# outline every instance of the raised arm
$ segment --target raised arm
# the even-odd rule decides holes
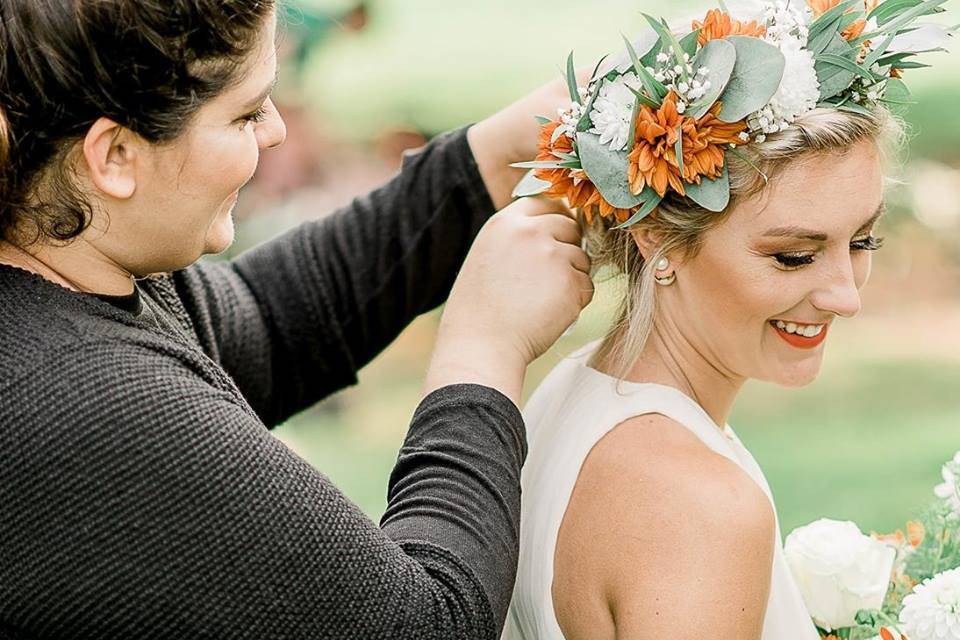
[[[62,374],[49,386],[18,384],[38,395],[14,407],[19,422],[0,437],[14,464],[0,471],[0,588],[6,604],[3,621],[35,637],[264,638],[496,639],[512,586],[519,518],[519,475],[525,444],[522,420],[514,404],[491,389],[470,385],[448,387],[426,398],[417,411],[390,482],[389,503],[382,530],[373,524],[322,475],[269,434],[233,389],[191,353],[91,340],[56,354]],[[51,406],[39,396],[85,399]],[[95,379],[81,372],[104,371]]]
[[[754,481],[732,462],[709,450],[683,426],[659,414],[632,418],[614,429],[591,451],[581,471],[558,538],[553,595],[558,621],[568,640],[603,638],[622,640],[669,637],[678,640],[709,638],[760,639],[771,579],[775,524],[771,503]]]

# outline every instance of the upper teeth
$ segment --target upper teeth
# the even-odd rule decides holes
[[[811,338],[820,334],[826,325],[802,325],[790,322],[785,322],[781,320],[777,320],[776,325],[778,328],[789,333],[797,334],[806,337]]]

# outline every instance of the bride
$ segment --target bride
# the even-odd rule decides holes
[[[622,85],[635,82],[630,97],[649,87],[636,64],[611,71],[580,96],[596,92],[586,117],[578,107],[544,127],[535,174],[547,196],[565,197],[580,210],[595,268],[614,268],[627,283],[621,316],[607,335],[561,362],[534,393],[524,411],[529,433],[529,455],[524,472],[519,573],[503,637],[507,640],[624,638],[814,640],[819,636],[785,562],[773,499],[761,470],[726,421],[746,380],[752,378],[798,388],[817,377],[834,321],[855,317],[861,306],[860,291],[870,275],[871,252],[882,245],[874,230],[883,211],[883,148],[899,138],[899,127],[879,99],[849,111],[814,101],[805,109],[772,123],[713,124],[713,135],[728,147],[722,177],[729,180],[729,201],[713,208],[672,156],[671,130],[704,138],[712,109],[698,121],[684,120],[669,53],[659,54],[659,69],[647,69],[670,90],[658,105],[633,107],[633,149],[620,144],[610,114]],[[615,152],[629,152],[631,191],[660,195],[652,214],[606,201],[612,189],[589,171],[590,133]],[[734,33],[752,35],[780,49],[786,59],[782,85],[802,82],[803,68],[772,34],[784,33],[768,16],[766,23],[734,23]],[[711,12],[700,27],[718,39],[724,36],[722,12]],[[792,34],[806,41],[810,15]],[[583,169],[567,165],[573,157],[573,137]],[[686,180],[686,198],[678,193],[673,178]],[[591,118],[593,128],[577,127],[581,117]]]

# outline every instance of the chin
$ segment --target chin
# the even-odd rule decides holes
[[[817,358],[812,358],[810,362],[796,363],[787,367],[784,367],[768,380],[768,381],[783,387],[794,388],[804,387],[815,381],[819,374],[821,369],[821,360],[818,356]]]
[[[232,212],[230,212],[221,220],[217,220],[209,229],[205,238],[203,252],[204,255],[212,255],[221,253],[228,249],[234,242],[235,234],[235,230],[232,217]]]

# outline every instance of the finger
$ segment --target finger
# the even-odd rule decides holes
[[[578,223],[562,214],[548,214],[538,219],[538,223],[542,221],[543,225],[548,225],[549,231],[554,239],[562,242],[580,247],[581,243],[582,233]]]
[[[533,216],[557,213],[573,218],[574,216],[570,209],[562,200],[550,199],[543,197],[531,197],[519,200],[514,204],[522,207],[522,211],[527,215]]]
[[[594,294],[594,284],[591,278],[585,274],[578,271],[575,276],[574,285],[577,289],[578,294],[578,298],[581,308],[585,307],[592,301]]]
[[[591,266],[591,262],[587,254],[577,247],[565,243],[559,250],[561,255],[573,268],[579,272],[589,275]]]

